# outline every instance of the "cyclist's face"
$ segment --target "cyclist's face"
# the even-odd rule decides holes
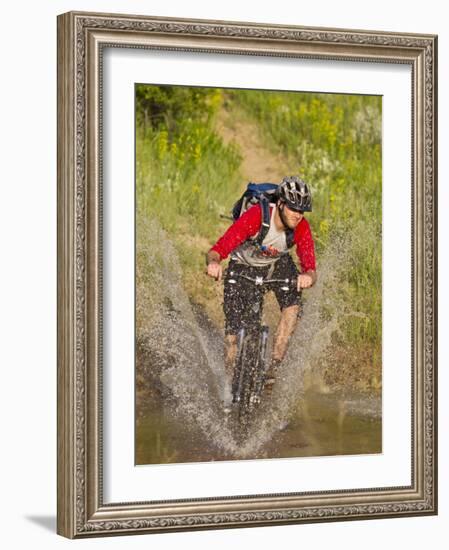
[[[283,208],[283,216],[285,220],[285,221],[289,228],[294,229],[302,219],[303,217],[303,212],[299,212],[291,209],[286,205],[284,203]]]

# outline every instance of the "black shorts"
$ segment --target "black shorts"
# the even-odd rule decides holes
[[[297,268],[290,254],[285,254],[276,262],[273,272],[269,274],[271,266],[261,267],[250,267],[239,263],[233,260],[229,262],[224,281],[224,299],[223,306],[225,317],[225,334],[237,334],[240,328],[261,323],[264,295],[270,291],[274,292],[278,303],[281,310],[294,305],[300,305],[301,293],[297,291],[296,286],[292,286],[287,290],[282,290],[280,283],[267,284],[258,286],[253,282],[234,275],[243,274],[252,278],[259,276],[271,279],[296,279],[299,273]],[[234,283],[228,282],[234,279]]]

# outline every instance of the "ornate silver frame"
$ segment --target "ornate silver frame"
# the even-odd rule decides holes
[[[246,23],[71,12],[58,16],[58,522],[57,533],[72,538],[110,535],[358,519],[437,514],[436,370],[437,366],[437,287],[436,178],[437,36],[427,35],[314,28]],[[102,494],[101,388],[102,358],[101,292],[102,286],[101,257],[101,119],[101,49],[105,46],[148,48],[228,54],[303,57],[315,59],[365,61],[409,64],[412,69],[412,125],[413,192],[412,267],[413,291],[412,379],[412,484],[406,487],[384,488],[297,494],[210,498],[202,500],[137,503],[104,504]]]

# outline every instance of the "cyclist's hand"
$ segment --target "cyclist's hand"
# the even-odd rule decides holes
[[[207,265],[207,269],[206,271],[207,275],[217,280],[217,281],[221,281],[222,277],[222,274],[223,270],[221,265],[217,262],[212,262]]]
[[[310,275],[304,274],[300,274],[297,279],[297,290],[299,291],[304,288],[309,288],[312,286],[313,282],[312,278]]]

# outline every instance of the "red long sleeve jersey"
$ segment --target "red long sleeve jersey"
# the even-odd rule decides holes
[[[260,205],[254,205],[232,224],[211,249],[219,254],[221,259],[225,259],[231,252],[238,255],[239,250],[243,250],[245,247],[244,243],[258,234],[262,223],[262,213]],[[296,246],[296,253],[298,257],[302,272],[315,271],[316,265],[313,238],[308,221],[303,217],[294,230],[294,242]],[[264,240],[263,244],[270,244],[270,235],[273,231],[270,227],[270,234],[266,236]],[[264,252],[261,254],[272,256],[272,246],[268,246],[268,253]],[[274,205],[271,209],[271,220],[273,219]],[[276,253],[272,259],[276,260]]]

